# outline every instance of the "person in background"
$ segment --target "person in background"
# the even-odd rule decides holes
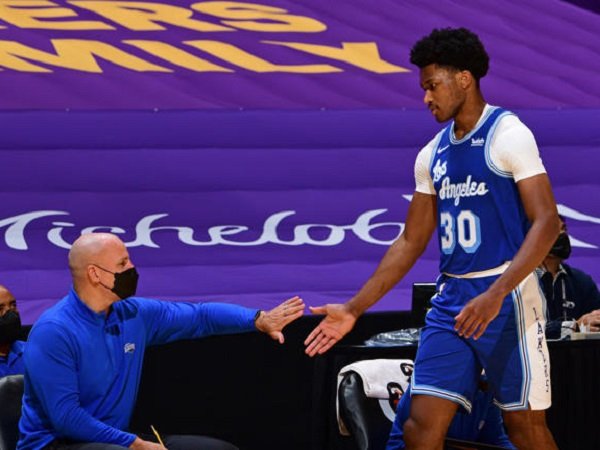
[[[21,323],[16,300],[12,293],[5,287],[0,284],[0,378],[4,376],[22,374],[24,373],[24,367],[23,354],[25,347],[25,342],[18,340],[21,332]]]
[[[282,328],[303,314],[304,302],[295,296],[267,312],[231,304],[170,302],[136,297],[138,274],[123,242],[114,235],[106,233],[84,234],[76,240],[69,253],[69,266],[73,284],[67,296],[45,312],[35,323],[30,333],[25,354],[25,385],[22,414],[19,424],[20,438],[17,446],[18,450],[116,450],[128,448],[135,450],[155,450],[167,448],[171,450],[229,450],[237,448],[224,441],[202,436],[163,436],[164,446],[128,430],[140,382],[144,353],[147,346],[220,334],[248,332],[258,330],[283,343]]]
[[[547,313],[546,336],[550,339],[558,339],[569,334],[569,330],[585,329],[589,331],[600,331],[600,293],[594,280],[586,273],[563,262],[571,255],[571,246],[566,223],[564,217],[560,216],[560,223],[561,231],[557,239],[537,271],[547,303]]]

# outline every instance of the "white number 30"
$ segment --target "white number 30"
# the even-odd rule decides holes
[[[477,250],[481,243],[480,226],[480,221],[477,215],[469,210],[462,210],[455,219],[449,212],[442,212],[440,215],[440,224],[442,228],[441,233],[441,249],[444,254],[451,254],[455,247],[457,240],[458,243],[466,253],[473,253]]]

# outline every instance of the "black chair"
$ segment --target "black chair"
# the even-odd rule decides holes
[[[0,450],[15,450],[19,436],[18,424],[21,414],[22,399],[24,388],[24,380],[23,375],[10,375],[0,379]]]
[[[343,377],[338,390],[339,411],[341,419],[347,427],[355,442],[360,450],[380,450],[385,448],[387,440],[392,424],[390,420],[386,418],[382,411],[377,399],[369,398],[364,394],[363,383],[362,378],[355,371],[350,371]]]

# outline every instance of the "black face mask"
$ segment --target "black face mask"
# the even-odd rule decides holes
[[[549,253],[552,255],[564,260],[570,256],[571,252],[571,246],[569,237],[566,232],[561,232],[552,247]]]
[[[102,270],[114,274],[114,284],[112,288],[109,288],[103,284],[101,285],[117,295],[121,299],[125,299],[129,297],[134,296],[136,292],[139,275],[135,267],[133,267],[122,272],[115,273],[94,264],[94,265]]]
[[[21,329],[21,323],[20,316],[17,311],[12,310],[8,310],[0,319],[0,344],[11,344],[18,339]]]

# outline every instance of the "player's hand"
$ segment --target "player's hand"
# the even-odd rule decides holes
[[[283,344],[285,339],[282,331],[285,326],[302,316],[304,312],[305,305],[303,301],[300,297],[296,296],[285,301],[269,311],[262,311],[255,323],[258,330],[268,334],[275,340]]]
[[[596,332],[600,332],[600,310],[595,310],[582,316],[577,322],[580,328],[584,325],[588,331]]]
[[[309,335],[304,342],[306,346],[305,353],[312,357],[317,354],[323,354],[328,350],[353,328],[357,318],[350,310],[346,304],[328,304],[324,306],[314,307],[309,307],[313,314],[325,314],[325,316],[319,324]]]
[[[489,324],[498,314],[501,308],[503,299],[492,295],[488,292],[484,292],[471,300],[465,305],[459,314],[455,317],[456,323],[454,328],[459,335],[468,339],[472,336],[476,341],[484,332]]]
[[[153,442],[142,440],[141,438],[137,437],[136,437],[135,441],[131,444],[129,448],[133,450],[168,450],[163,446],[161,445]]]

